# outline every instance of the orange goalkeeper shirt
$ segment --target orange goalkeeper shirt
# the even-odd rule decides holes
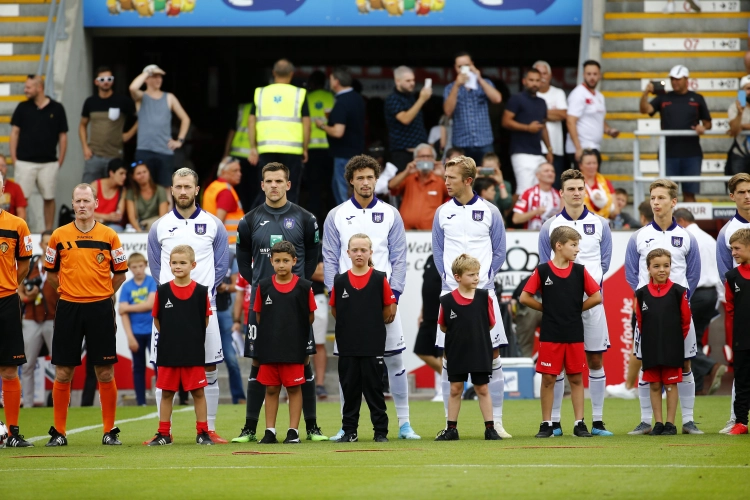
[[[4,210],[0,210],[0,299],[17,292],[18,285],[16,260],[31,259],[33,246],[28,226],[24,220]]]

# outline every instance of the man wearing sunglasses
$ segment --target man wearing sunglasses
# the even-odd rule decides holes
[[[94,84],[97,89],[95,94],[87,98],[84,103],[79,126],[79,133],[85,161],[82,182],[93,184],[96,180],[107,177],[107,167],[110,161],[115,158],[123,158],[123,144],[131,139],[137,130],[137,123],[133,123],[130,129],[125,131],[126,122],[132,123],[135,112],[135,103],[127,96],[114,94],[113,90],[114,82],[114,77],[110,68],[103,66],[97,69]],[[88,127],[89,123],[91,125],[89,134]]]

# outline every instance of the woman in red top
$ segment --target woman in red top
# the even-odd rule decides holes
[[[125,190],[124,186],[127,178],[127,169],[120,158],[115,158],[108,163],[108,177],[104,179],[100,179],[96,181],[93,187],[98,204],[95,210],[94,217],[96,221],[108,226],[117,232],[124,232],[123,219],[125,207]]]

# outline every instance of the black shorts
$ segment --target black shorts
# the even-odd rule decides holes
[[[26,357],[24,351],[24,342],[22,326],[21,305],[20,298],[16,292],[6,297],[0,298],[0,366],[18,366],[26,363]]]
[[[419,328],[416,339],[413,352],[418,355],[441,357],[436,346],[437,320],[434,321],[422,321]]]
[[[258,325],[256,319],[256,314],[251,308],[248,315],[247,328],[245,336],[245,342],[244,357],[249,358],[256,358],[257,354],[255,348],[255,341],[257,337]],[[312,325],[310,325],[309,333],[309,337],[306,350],[306,355],[311,356],[317,353],[317,349],[314,339],[314,335]],[[252,288],[251,295],[250,304],[254,304],[257,286]]]
[[[471,375],[472,383],[475,385],[484,385],[488,384],[491,377],[491,373],[487,372],[472,372]],[[454,374],[450,372],[450,367],[448,370],[448,378],[449,382],[464,382],[468,381],[469,373],[458,373]]]
[[[81,366],[82,343],[85,337],[88,361],[94,365],[111,365],[118,361],[116,349],[116,327],[114,307],[112,299],[106,299],[94,302],[82,303],[70,302],[60,299],[57,305],[54,327],[52,346],[52,364],[63,366]]]

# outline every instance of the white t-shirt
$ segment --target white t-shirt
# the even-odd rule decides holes
[[[574,89],[568,97],[568,115],[578,118],[576,127],[580,144],[583,149],[600,149],[602,139],[604,131],[604,123],[606,112],[605,99],[602,93],[597,90],[592,94],[585,85],[581,84]],[[575,153],[575,147],[569,135],[566,141],[565,152],[571,154]]]
[[[548,110],[563,110],[568,108],[566,94],[562,89],[552,86],[551,85],[546,93],[537,92],[537,96],[541,98],[546,102]],[[555,155],[563,155],[563,129],[561,121],[547,121],[546,126],[548,133],[551,146]],[[542,151],[544,155],[548,152],[542,140]]]

